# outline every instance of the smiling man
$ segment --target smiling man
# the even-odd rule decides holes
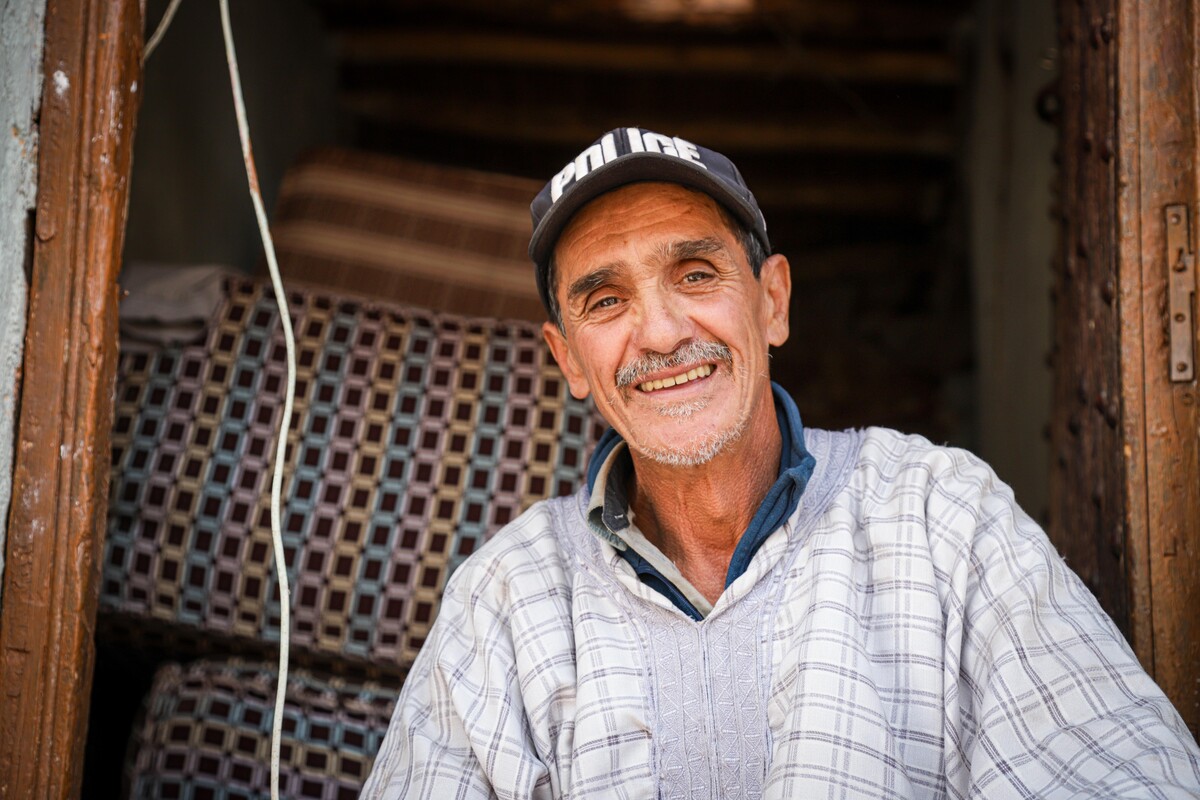
[[[677,138],[631,127],[607,133],[555,176],[533,202],[532,256],[548,316],[544,335],[577,398],[591,396],[610,425],[590,461],[587,485],[576,496],[538,503],[465,562],[449,583],[437,624],[407,679],[364,797],[878,798],[1200,797],[1200,753],[1181,720],[1095,602],[989,468],[967,453],[882,429],[834,433],[803,428],[793,400],[769,379],[769,349],[788,339],[790,263],[769,249],[765,220],[735,166],[722,155]]]

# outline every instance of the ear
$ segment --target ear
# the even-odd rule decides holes
[[[546,321],[542,327],[543,338],[550,349],[555,360],[566,377],[572,396],[580,400],[586,398],[590,392],[590,388],[582,371],[571,353],[564,335],[553,323]]]
[[[786,257],[780,254],[769,256],[763,263],[759,278],[764,297],[764,309],[767,316],[767,340],[770,345],[778,347],[785,343],[789,335],[789,317],[791,288],[790,265]]]

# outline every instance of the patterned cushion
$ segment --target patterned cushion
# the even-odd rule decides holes
[[[289,300],[297,337],[298,387],[289,447],[283,526],[293,604],[292,646],[390,666],[410,664],[432,624],[447,575],[485,539],[539,498],[575,490],[602,423],[590,405],[572,399],[534,324],[439,314],[420,309],[354,301],[309,291],[290,291]],[[119,367],[108,534],[103,564],[101,611],[148,617],[226,636],[278,641],[279,609],[269,522],[270,474],[285,377],[284,344],[269,286],[232,278],[204,343],[122,356]]]
[[[133,735],[127,778],[130,797],[151,800],[178,798],[225,800],[268,796],[270,743],[277,672],[271,668],[235,661],[222,662],[199,661],[185,668],[172,663],[160,669],[144,705],[142,720]],[[397,691],[374,683],[356,685],[336,679],[322,679],[299,671],[289,672],[281,745],[280,792],[282,797],[353,800],[366,779],[389,722]]]
[[[463,314],[521,318],[539,322],[545,319],[527,250],[531,229],[529,204],[541,187],[540,181],[334,148],[316,150],[289,168],[281,185],[271,228],[284,281],[297,281],[344,293],[352,293]]]

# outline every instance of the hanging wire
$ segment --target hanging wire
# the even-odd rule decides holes
[[[290,629],[290,596],[281,531],[280,510],[283,472],[286,460],[287,436],[293,411],[296,379],[295,347],[293,330],[255,167],[234,47],[227,0],[220,0],[221,20],[244,162],[251,196],[264,248],[285,339],[287,363],[287,380],[283,413],[278,430],[275,465],[272,478],[271,505],[271,523],[277,578],[280,594],[280,639],[279,670],[271,739],[270,794],[272,800],[279,800],[279,767],[283,714],[288,672]]]
[[[142,56],[142,64],[144,65],[152,53],[157,47],[171,23],[176,12],[181,4],[182,0],[171,0],[169,5],[159,23],[154,33],[145,45]]]

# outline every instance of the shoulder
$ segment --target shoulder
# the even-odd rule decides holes
[[[990,466],[976,455],[962,448],[933,444],[923,436],[903,433],[884,428],[870,428],[863,431],[855,471],[855,481],[868,497],[884,502],[898,499],[909,502],[921,497],[924,512],[947,525],[977,525],[986,513],[984,505],[994,502],[1008,506],[1015,506],[1012,490],[998,478]]]
[[[924,437],[916,434],[906,434],[887,428],[873,427],[862,431],[862,441],[858,455],[858,469],[878,479],[890,482],[896,480],[919,483],[964,481],[973,484],[990,482],[994,476],[987,464],[970,452],[962,448],[934,444]]]
[[[817,459],[835,462],[834,468],[844,463],[850,467],[849,481],[861,484],[866,481],[876,489],[905,489],[961,480],[980,485],[994,480],[994,475],[986,463],[970,452],[960,448],[933,444],[925,437],[881,427],[871,427],[859,430],[835,431],[805,428],[806,445]]]
[[[1021,566],[1019,571],[1057,568],[1061,560],[1039,526],[1018,506],[1012,491],[981,458],[962,448],[935,445],[922,436],[903,434],[883,427],[864,430],[856,464],[849,488],[861,523],[871,538],[899,535],[910,541],[919,539],[944,576],[963,569],[976,574],[998,563]]]
[[[1012,491],[982,459],[965,449],[934,445],[922,436],[905,435],[884,428],[866,431],[857,469],[865,520],[888,519],[893,530],[920,528],[922,541],[942,581],[954,587],[955,593],[995,599],[1014,587],[1049,581],[1085,605],[1091,604],[1086,592],[1037,523],[1018,505]]]

